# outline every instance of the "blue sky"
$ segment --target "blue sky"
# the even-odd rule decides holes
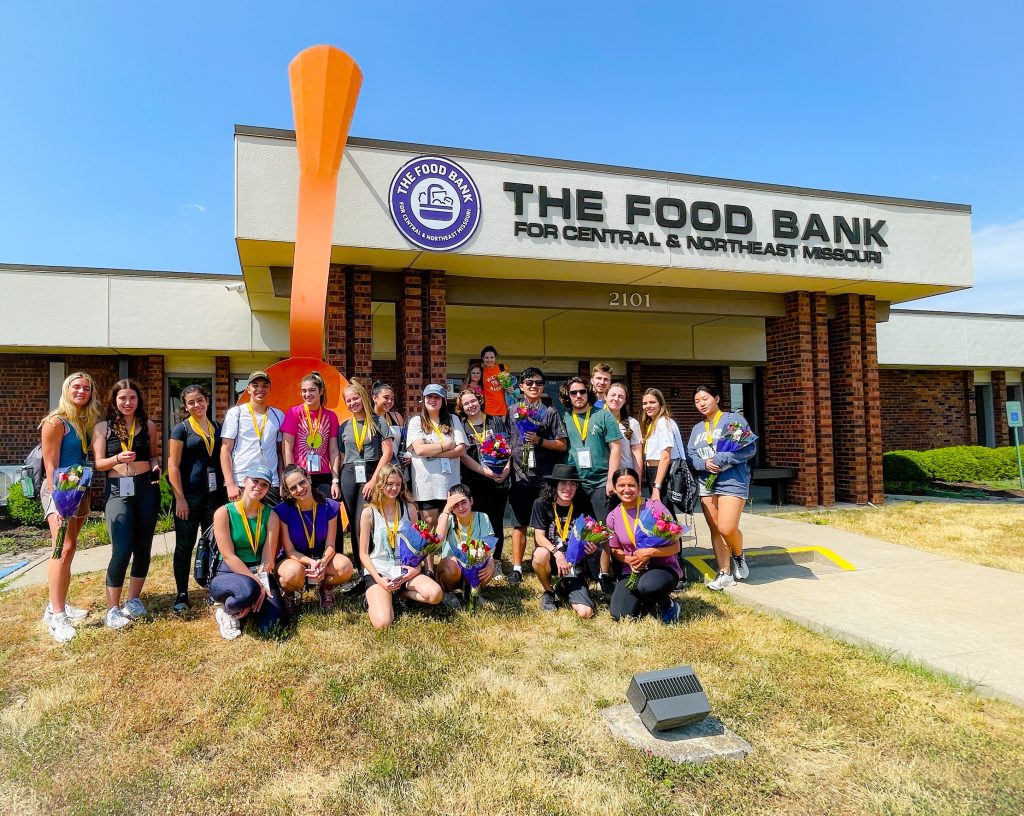
[[[1024,313],[1024,164],[1021,160],[1024,4],[928,2],[794,3],[735,2],[727,3],[293,3],[217,3],[160,4],[98,3],[5,4],[0,16],[0,262],[221,272],[239,271],[233,237],[233,124],[292,127],[286,65],[300,49],[323,41],[345,49],[359,62],[365,76],[352,135],[529,154],[803,186],[964,203],[974,206],[976,289],[919,302],[920,307]],[[450,69],[449,80],[424,70],[440,61]]]

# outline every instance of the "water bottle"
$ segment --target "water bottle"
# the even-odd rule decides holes
[[[23,496],[27,498],[35,498],[35,488],[30,469],[24,466],[21,471],[20,483],[21,485]]]

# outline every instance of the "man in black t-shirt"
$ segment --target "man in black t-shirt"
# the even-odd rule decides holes
[[[512,535],[513,571],[508,577],[509,586],[514,586],[522,582],[522,564],[526,547],[526,534],[535,501],[546,479],[556,464],[563,462],[567,445],[567,435],[559,413],[553,408],[544,405],[540,398],[544,391],[545,377],[540,368],[528,367],[522,371],[519,382],[524,397],[519,404],[536,410],[540,415],[539,427],[522,435],[516,427],[515,408],[510,408],[509,419],[512,442],[512,461],[513,477],[509,500],[514,519]]]

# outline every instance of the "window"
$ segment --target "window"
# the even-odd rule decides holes
[[[213,418],[214,409],[212,396],[213,390],[213,378],[209,375],[169,375],[167,379],[168,410],[167,415],[167,428],[173,428],[182,419],[181,410],[182,404],[181,393],[188,385],[195,384],[202,386],[211,396],[208,412],[208,417]]]
[[[67,375],[65,362],[49,362],[49,401],[50,411],[55,410],[58,406],[62,393],[63,382]]]
[[[759,441],[756,453],[751,463],[755,468],[763,463],[763,440],[756,381],[735,381],[730,382],[730,406],[732,411],[740,414],[746,419],[752,430],[758,437]]]
[[[1007,387],[1007,393],[1006,397],[1007,401],[1011,401],[1022,402],[1022,384],[1009,384]]]
[[[232,381],[233,388],[232,392],[233,398],[229,406],[237,404],[242,395],[246,392],[248,381],[248,374],[233,374]]]
[[[991,383],[975,385],[977,436],[979,446],[995,447],[995,433]]]

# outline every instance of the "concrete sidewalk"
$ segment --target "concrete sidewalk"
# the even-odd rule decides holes
[[[748,580],[725,592],[743,603],[783,616],[846,641],[878,648],[970,682],[979,694],[1000,697],[1024,706],[1024,574],[985,567],[823,526],[745,513],[741,524],[751,572]],[[771,547],[826,547],[856,567],[850,572],[820,558],[808,562],[781,564],[770,558],[760,567],[757,552]],[[684,555],[709,553],[711,536],[701,514],[696,518],[699,548],[684,549]]]
[[[23,553],[18,557],[30,559],[29,566],[15,574],[5,589],[16,589],[46,583],[48,565],[51,549],[47,547],[30,553]],[[72,564],[72,574],[78,574],[106,570],[109,562],[111,549],[109,545],[76,551]],[[155,535],[152,552],[153,557],[174,553],[174,532]]]

